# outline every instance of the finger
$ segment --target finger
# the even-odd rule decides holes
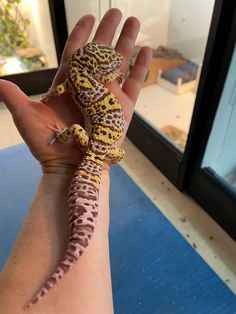
[[[122,14],[120,10],[114,8],[109,10],[108,10],[102,19],[98,27],[94,37],[93,41],[99,43],[106,45],[110,45],[113,39],[116,30],[121,20],[122,16]]]
[[[65,46],[63,51],[61,63],[67,62],[70,60],[71,56],[74,52],[75,51],[86,44],[89,37],[92,31],[94,24],[95,20],[94,16],[90,15],[85,15],[78,21],[68,38]]]
[[[135,104],[146,76],[148,71],[148,68],[152,58],[152,49],[149,47],[143,47],[140,51],[137,57],[134,65],[132,69],[130,74],[123,85],[122,89],[126,94],[132,102],[134,104]]]
[[[140,23],[138,19],[134,17],[129,17],[126,21],[123,27],[115,48],[117,52],[118,52],[122,55],[124,59],[123,61],[120,69],[121,73],[125,73],[127,69],[129,64],[129,60],[131,56],[132,51],[140,28]]]
[[[52,87],[55,86],[64,81],[65,74],[68,64],[73,53],[78,49],[86,44],[89,37],[92,31],[94,24],[95,20],[94,16],[90,15],[84,15],[78,22],[75,26],[67,40],[67,41],[64,48],[61,61],[60,66],[55,77],[53,82]]]
[[[2,100],[5,104],[12,115],[16,113],[19,110],[29,105],[30,101],[29,97],[16,85],[13,83],[9,81],[4,80],[0,80],[0,100]]]

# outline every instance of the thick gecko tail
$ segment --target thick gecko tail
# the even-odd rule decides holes
[[[68,201],[69,205],[69,213],[70,235],[68,247],[64,256],[58,267],[38,292],[27,305],[26,308],[30,307],[44,297],[58,282],[72,267],[83,253],[85,249],[88,245],[93,234],[97,220],[98,212],[98,197],[102,171],[103,163],[105,156],[96,154],[91,151],[87,152],[73,177],[69,191]]]

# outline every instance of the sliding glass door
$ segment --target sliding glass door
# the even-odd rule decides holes
[[[182,163],[185,155],[193,113],[198,96],[200,83],[204,78],[208,65],[215,34],[219,20],[222,1],[168,0],[170,1],[149,1],[149,5],[143,1],[137,6],[135,1],[128,1],[127,13],[132,9],[142,22],[141,32],[137,42],[138,46],[149,44],[153,49],[153,59],[147,77],[136,106],[135,113],[128,135],[131,139],[164,174],[176,185],[181,188]],[[126,1],[114,0],[115,5]]]
[[[236,142],[235,138],[236,130],[236,50],[235,46],[236,42],[236,5],[235,1],[223,1],[222,4],[220,17],[212,47],[212,51],[207,70],[204,76],[206,78],[202,81],[201,92],[197,100],[192,121],[188,146],[183,160],[181,176],[179,177],[181,184],[212,217],[236,240]]]

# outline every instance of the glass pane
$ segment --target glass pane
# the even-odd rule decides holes
[[[202,167],[210,168],[214,171],[228,184],[236,191],[236,143],[235,139],[236,129],[236,50],[235,48],[231,63],[221,97],[217,112],[206,150],[203,162]]]
[[[141,29],[137,40],[137,44],[130,67],[131,68],[140,46],[148,45],[153,48],[153,58],[150,69],[136,107],[136,112],[159,132],[174,144],[183,152],[188,134],[199,81],[212,14],[215,0],[210,0],[206,1],[184,0],[112,0],[112,7],[119,7],[124,13],[124,20],[129,15],[137,16],[141,22]]]
[[[1,0],[0,3],[0,76],[26,72],[57,67],[57,60],[51,21],[48,0],[20,0],[16,1],[8,0]]]

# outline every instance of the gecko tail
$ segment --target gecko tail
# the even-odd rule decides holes
[[[26,306],[28,308],[35,304],[47,294],[72,267],[83,253],[86,247],[87,247],[94,232],[95,226],[97,222],[98,210],[98,199],[103,163],[105,156],[100,156],[99,160],[96,155],[92,152],[85,155],[73,177],[69,191],[68,199],[69,207],[68,213],[69,217],[69,224],[70,234],[68,246],[65,254],[59,265],[54,272],[38,292]]]
[[[25,307],[26,309],[31,307],[39,301],[52,289],[55,284],[57,284],[60,279],[64,276],[66,272],[68,272],[71,267],[76,263],[77,259],[73,256],[70,253],[69,249],[68,249],[62,261],[53,274],[44,284],[37,293]]]

